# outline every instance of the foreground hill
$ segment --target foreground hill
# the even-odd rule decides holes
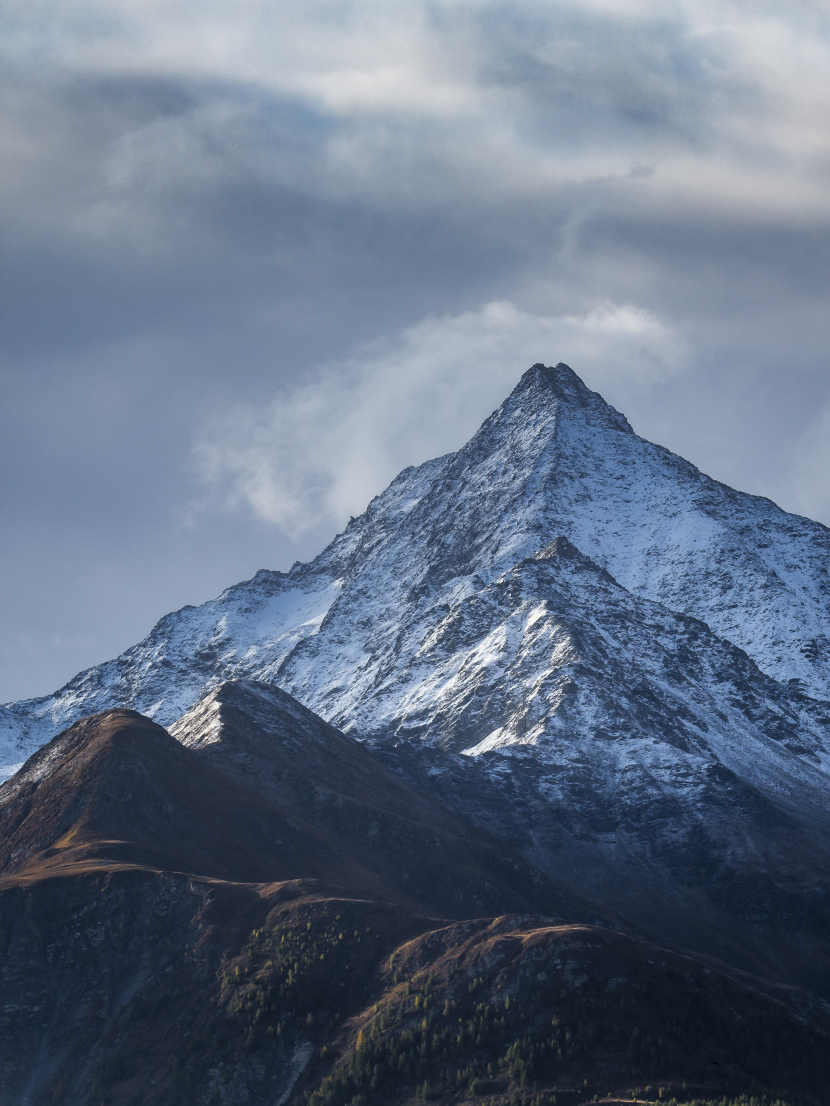
[[[55,872],[80,872],[124,865],[186,873],[202,877],[256,883],[310,878],[327,881],[348,891],[451,917],[525,909],[593,920],[597,910],[489,840],[436,803],[423,798],[352,739],[329,726],[283,694],[249,687],[218,689],[210,703],[271,704],[270,734],[237,727],[233,759],[225,756],[228,742],[196,742],[192,749],[137,712],[117,709],[82,720],[41,749],[0,791],[0,875],[22,874],[28,880]],[[315,770],[314,736],[329,755],[327,768]],[[238,756],[246,744],[251,758],[245,768]],[[321,787],[322,775],[328,770],[329,782]],[[278,795],[271,781],[282,779]]]
[[[747,1094],[818,1106],[830,1079],[830,1040],[824,1008],[802,990],[730,973],[627,934],[624,919],[597,926],[574,921],[594,909],[488,841],[439,803],[430,787],[409,785],[354,742],[279,691],[243,682],[217,688],[177,728],[178,741],[136,711],[114,710],[80,721],[49,743],[0,789],[0,975],[4,987],[0,1031],[0,1106],[170,1106],[391,1106],[435,1101],[462,1106],[570,1106],[602,1100],[704,1102]]]
[[[823,1106],[830,1077],[829,1040],[822,1018],[797,991],[768,994],[697,962],[606,930],[522,914],[460,923],[413,915],[387,904],[334,893],[312,880],[256,886],[121,866],[115,869],[0,879],[4,1008],[0,1029],[3,1071],[1,1106],[99,1106],[205,1106],[212,1105],[287,1106],[421,1106],[435,1101],[456,1106],[580,1106],[594,1101],[704,1103],[773,1101],[781,1106]]]

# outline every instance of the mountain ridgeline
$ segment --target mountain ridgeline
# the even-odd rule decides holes
[[[575,1106],[591,1100],[736,1100],[742,1095],[820,1104],[830,1077],[830,643],[830,530],[714,481],[665,449],[648,442],[567,367],[535,365],[463,449],[404,472],[313,561],[284,573],[263,571],[209,603],[164,617],[145,640],[112,661],[82,673],[54,695],[0,707],[0,756],[12,777],[0,788],[0,965],[7,1002],[0,1023],[0,1103],[151,1103],[343,1106],[426,1102]]]

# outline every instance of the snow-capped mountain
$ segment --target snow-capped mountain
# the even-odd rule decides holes
[[[170,727],[182,739],[215,703],[210,693],[226,680],[251,680],[286,691],[322,718],[364,741],[410,782],[508,844],[559,881],[628,918],[648,936],[722,956],[746,968],[801,981],[810,973],[830,988],[830,807],[830,530],[711,480],[684,460],[636,436],[626,420],[566,367],[536,365],[461,451],[405,471],[312,562],[283,573],[264,571],[198,608],[186,608],[162,619],[147,638],[118,658],[80,674],[56,695],[2,707],[6,762],[13,765],[74,720],[116,706],[128,706]],[[171,725],[202,702],[180,727]]]
[[[224,679],[250,677],[283,687],[319,714],[357,736],[408,735],[470,749],[516,739],[517,725],[499,704],[523,697],[534,680],[539,688],[533,709],[554,716],[578,649],[562,626],[530,675],[528,644],[542,633],[539,604],[555,620],[555,600],[515,601],[508,585],[525,561],[563,535],[631,596],[661,603],[670,627],[675,612],[699,619],[750,655],[763,673],[817,698],[830,697],[830,530],[815,522],[788,514],[767,500],[735,491],[707,477],[681,458],[635,435],[625,418],[584,385],[568,367],[535,365],[467,445],[457,452],[404,471],[317,559],[284,573],[264,571],[200,607],[183,609],[162,619],[146,639],[114,660],[81,673],[54,695],[0,707],[4,761],[14,764],[76,718],[116,705],[130,706],[167,725],[180,716],[211,686]],[[511,688],[520,663],[524,674]]]

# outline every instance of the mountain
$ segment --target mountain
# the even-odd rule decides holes
[[[176,727],[178,740],[138,713],[119,708],[79,721],[38,752],[0,790],[0,1071],[0,1106],[167,1106],[369,1106],[427,1103],[573,1106],[602,1098],[609,1106],[643,1098],[707,1104],[748,1093],[785,1106],[820,1106],[830,1075],[830,1025],[825,1008],[804,991],[738,975],[608,928],[537,914],[538,905],[563,905],[578,915],[586,906],[465,825],[463,819],[379,764],[371,753],[277,689],[241,681],[213,689]],[[506,897],[512,910],[499,916],[469,917],[470,902],[490,908]],[[449,916],[430,913],[444,900]]]
[[[115,660],[81,673],[52,696],[5,706],[1,715],[6,763],[17,762],[74,719],[117,704],[132,707],[164,724],[172,722],[221,679],[250,677],[283,687],[328,720],[362,737],[398,730],[432,739],[431,718],[467,673],[435,670],[421,657],[424,640],[447,615],[505,571],[563,535],[629,592],[700,620],[749,654],[764,673],[822,699],[830,694],[830,531],[820,524],[784,512],[768,500],[737,492],[711,479],[680,458],[634,434],[626,420],[566,367],[536,365],[461,451],[405,471],[313,563],[295,565],[288,574],[264,571],[198,608],[186,608],[162,619],[145,640]],[[510,643],[493,642],[492,669]]]
[[[703,951],[769,976],[794,979],[830,994],[830,950],[825,937],[830,916],[830,706],[766,676],[743,651],[713,634],[705,624],[630,594],[562,537],[465,600],[436,627],[422,649],[424,660],[466,667],[466,680],[430,724],[444,736],[444,750],[392,739],[372,743],[375,753],[413,782],[427,778],[445,803],[521,852],[548,873],[622,913],[655,939]],[[491,641],[513,637],[496,682],[487,670]],[[501,722],[475,746],[468,744],[495,722]]]
[[[81,674],[53,696],[3,707],[8,762],[16,762],[80,715],[119,706],[141,710],[232,774],[233,763],[252,765],[280,726],[265,719],[277,700],[246,706],[244,749],[236,749],[231,704],[210,697],[227,680],[281,689],[364,743],[401,779],[511,849],[611,918],[618,911],[641,935],[830,996],[830,841],[828,759],[830,755],[830,530],[711,480],[685,461],[635,435],[626,420],[565,366],[536,365],[461,451],[405,471],[316,560],[283,573],[263,571],[209,603],[166,616],[144,641],[115,660]],[[261,795],[297,802],[305,786],[284,745],[279,766],[258,772]],[[337,753],[322,745],[312,775],[322,795],[330,787]],[[357,789],[348,796],[360,820],[379,798]],[[218,750],[209,742],[213,715],[226,717]]]

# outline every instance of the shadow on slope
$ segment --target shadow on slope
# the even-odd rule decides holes
[[[483,825],[474,829],[448,805],[439,802],[430,788],[415,787],[385,765],[359,742],[329,725],[282,690],[253,681],[241,680],[222,683],[170,728],[170,732],[205,764],[257,792],[258,796],[325,838],[349,866],[377,876],[371,892],[454,917],[531,906],[572,919],[618,922],[613,911],[602,913],[576,890],[565,890],[494,839]],[[355,890],[355,879],[305,868],[294,876],[323,875]]]
[[[408,908],[453,917],[530,908],[594,921],[597,912],[519,859],[498,849],[460,820],[417,794],[361,747],[284,696],[278,701],[287,730],[281,739],[252,727],[233,731],[233,740],[185,745],[136,712],[118,709],[82,720],[37,752],[0,790],[0,872],[31,878],[103,865],[128,864],[243,882],[264,882],[311,877],[336,884],[354,894],[398,902]],[[226,690],[225,697],[258,701],[254,689]],[[341,778],[344,790],[333,790]]]

